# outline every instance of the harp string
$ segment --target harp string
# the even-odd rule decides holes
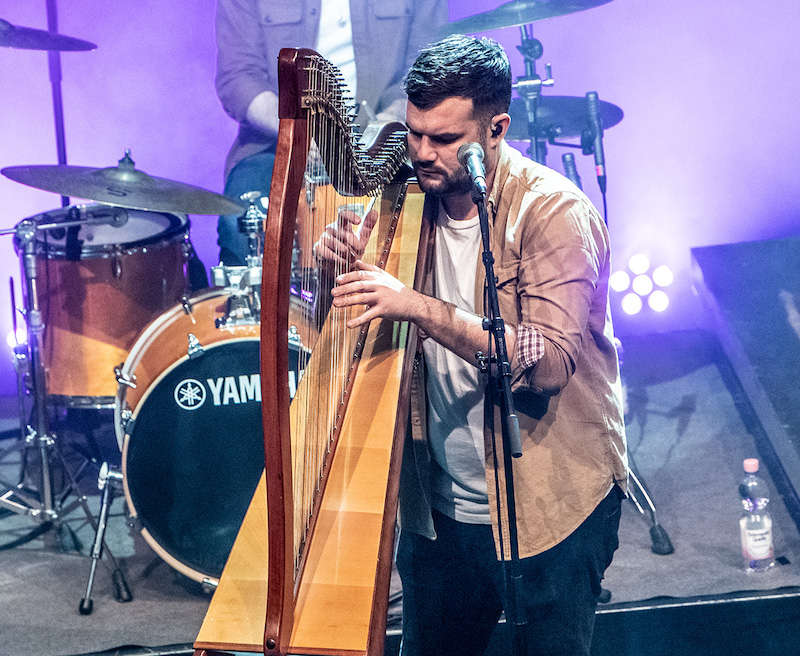
[[[337,223],[353,230],[354,237],[367,246],[361,259],[375,264],[380,250],[375,246],[379,225],[374,225],[369,211],[380,208],[381,189],[394,175],[403,161],[405,150],[402,136],[391,135],[377,152],[369,153],[359,144],[357,131],[353,128],[355,113],[338,70],[320,57],[309,57],[307,68],[308,87],[303,102],[309,111],[304,182],[298,203],[292,279],[298,288],[295,299],[303,326],[293,327],[305,338],[297,354],[295,377],[299,382],[291,407],[292,481],[294,512],[295,577],[299,577],[305,548],[318,506],[323,474],[331,453],[332,443],[344,419],[343,404],[359,331],[346,328],[347,320],[361,313],[364,309],[332,310],[323,325],[314,306],[324,302],[329,290],[321,285],[323,278],[315,263],[312,249],[327,225]],[[354,229],[340,219],[342,211],[354,212],[362,219]],[[350,257],[332,267],[332,275],[337,276],[349,270]]]

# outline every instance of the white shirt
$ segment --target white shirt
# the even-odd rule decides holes
[[[356,68],[353,44],[349,0],[321,0],[320,22],[317,41],[315,50],[341,71],[348,87],[355,98],[356,92]]]
[[[458,522],[490,524],[485,472],[483,427],[484,423],[484,390],[479,380],[478,368],[429,338],[422,342],[427,371],[428,421],[428,438],[434,466],[432,476],[433,507]],[[479,219],[455,220],[449,218],[442,207],[436,226],[434,265],[434,295],[466,311],[474,312],[475,280],[481,246]]]

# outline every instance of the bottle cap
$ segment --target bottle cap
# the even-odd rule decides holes
[[[743,461],[744,472],[752,474],[758,472],[759,468],[759,462],[757,458],[748,458]]]

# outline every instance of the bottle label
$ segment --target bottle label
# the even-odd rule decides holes
[[[772,519],[768,516],[763,517],[763,526],[756,528],[747,528],[747,517],[741,518],[740,523],[742,551],[746,560],[759,560],[769,558],[773,555],[773,546],[771,528]]]

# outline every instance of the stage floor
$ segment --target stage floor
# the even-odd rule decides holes
[[[610,603],[600,606],[596,642],[608,646],[606,631],[625,631],[612,619],[622,613],[637,614],[648,608],[693,607],[762,595],[796,595],[800,590],[800,534],[769,471],[763,472],[772,490],[770,509],[774,518],[776,555],[781,563],[768,572],[756,575],[744,573],[738,537],[739,501],[737,491],[744,457],[769,459],[759,427],[730,365],[713,335],[699,330],[632,337],[623,339],[629,449],[654,501],[658,520],[674,544],[674,553],[660,556],[651,551],[650,522],[629,503],[624,503],[619,549],[603,584],[611,594]],[[70,515],[67,522],[82,543],[82,554],[63,551],[53,530],[23,545],[0,551],[0,593],[4,602],[0,622],[0,656],[59,656],[94,653],[124,646],[146,646],[157,650],[165,645],[188,647],[200,626],[209,598],[198,585],[173,571],[126,523],[122,498],[114,500],[107,540],[116,557],[122,560],[134,598],[124,605],[113,600],[110,574],[105,567],[98,568],[94,592],[94,612],[87,616],[78,615],[78,604],[85,591],[93,531],[80,508]],[[7,545],[37,527],[30,517],[6,514],[0,518],[0,545]],[[652,641],[666,640],[656,634],[648,638],[652,650],[635,646],[642,640],[621,640],[616,636],[616,654],[671,653],[656,649]],[[98,509],[97,470],[93,463],[85,468],[82,485],[94,513]],[[104,459],[119,461],[116,443],[109,429],[100,428],[94,433]],[[2,399],[0,430],[15,426],[16,400]],[[0,462],[0,478],[14,480],[20,461],[12,452]],[[68,454],[74,445],[85,449],[81,436],[66,431],[58,436]],[[399,628],[399,602],[391,608],[390,630]],[[14,438],[0,439],[0,450],[11,446]],[[67,460],[76,467],[82,461],[74,453]]]

